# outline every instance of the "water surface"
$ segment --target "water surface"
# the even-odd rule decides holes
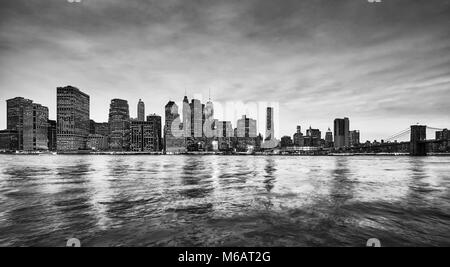
[[[384,246],[450,246],[450,157],[303,157],[227,156],[32,156],[0,155],[0,246],[65,246],[67,239],[75,237],[81,240],[83,246],[364,246],[368,238],[379,238]]]

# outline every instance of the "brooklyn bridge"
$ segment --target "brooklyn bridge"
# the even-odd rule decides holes
[[[448,130],[422,125],[412,125],[406,129],[393,135],[380,143],[362,144],[358,146],[346,149],[346,152],[363,153],[408,153],[412,156],[426,156],[431,151],[442,150],[447,151],[449,146]],[[432,139],[427,139],[427,130],[437,131],[441,131],[443,136]],[[406,138],[409,137],[409,141],[398,142],[397,140],[401,140]]]

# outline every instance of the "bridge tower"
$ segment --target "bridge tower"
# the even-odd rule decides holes
[[[422,125],[415,125],[411,126],[411,130],[410,151],[410,155],[413,156],[425,156],[427,155],[426,142],[425,144],[426,136],[426,131],[427,127]]]

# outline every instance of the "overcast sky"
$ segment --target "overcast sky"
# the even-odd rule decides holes
[[[56,86],[74,85],[91,96],[91,118],[97,121],[107,121],[109,103],[112,98],[129,99],[132,116],[136,116],[136,106],[140,97],[146,102],[146,113],[163,114],[164,105],[170,100],[180,101],[187,89],[189,97],[198,94],[208,95],[209,88],[215,101],[276,101],[280,103],[280,131],[277,135],[293,135],[296,125],[319,128],[323,131],[332,126],[334,118],[348,116],[351,121],[351,128],[361,130],[362,140],[385,138],[417,122],[437,127],[450,127],[450,0],[385,0],[381,3],[370,3],[366,0],[88,0],[76,4],[65,0],[0,0],[0,128],[6,128],[6,99],[18,96],[29,98],[50,108],[50,118],[56,118]]]

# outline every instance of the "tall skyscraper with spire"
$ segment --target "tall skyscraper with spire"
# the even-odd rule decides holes
[[[192,137],[191,126],[191,108],[190,106],[188,96],[187,98],[186,94],[183,100],[183,105],[182,110],[183,114],[183,133],[185,138],[187,138]]]
[[[214,106],[212,101],[211,100],[211,95],[210,93],[209,99],[205,106],[204,111],[204,116],[205,120],[203,126],[204,124],[204,134],[207,138],[211,138],[216,136],[215,128],[214,111]]]
[[[138,103],[137,110],[137,120],[140,121],[145,121],[145,104],[140,98]]]

